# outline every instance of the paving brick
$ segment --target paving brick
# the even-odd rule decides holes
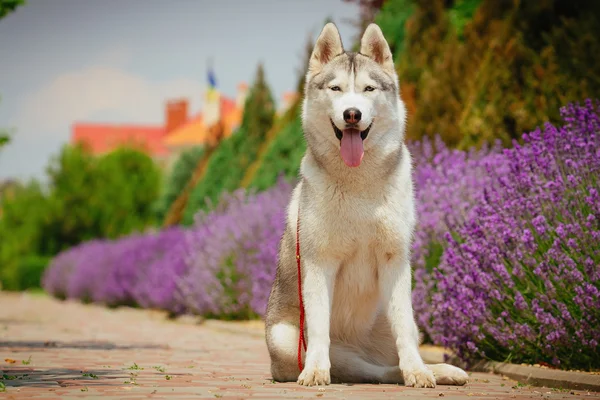
[[[272,383],[269,368],[269,360],[260,323],[227,323],[220,321],[206,321],[200,324],[190,323],[190,319],[168,320],[163,312],[124,308],[112,309],[69,301],[63,302],[39,295],[0,292],[0,372],[7,390],[0,394],[0,399],[87,399],[102,398],[125,399],[190,399],[385,399],[398,398],[421,399],[557,399],[576,398],[583,399],[600,398],[600,394],[577,391],[558,391],[544,388],[517,387],[515,382],[496,375],[473,373],[469,384],[464,387],[439,386],[434,389],[418,389],[392,385],[331,385],[324,388],[305,388],[293,383]],[[4,359],[17,361],[12,364]]]

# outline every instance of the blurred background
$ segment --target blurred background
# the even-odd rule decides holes
[[[261,316],[273,275],[284,209],[305,148],[299,113],[306,64],[315,39],[326,21],[336,22],[346,49],[356,49],[363,29],[371,22],[379,23],[392,49],[409,115],[407,140],[412,144],[438,140],[437,150],[470,152],[494,145],[510,149],[524,134],[548,122],[556,124],[561,121],[560,109],[570,103],[600,96],[600,2],[592,0],[356,0],[156,1],[0,0],[0,280],[3,290],[46,290],[56,296],[115,305],[125,304],[223,318],[256,318]],[[417,163],[432,159],[425,154]]]

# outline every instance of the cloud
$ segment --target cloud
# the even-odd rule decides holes
[[[151,82],[139,76],[118,69],[103,67],[94,67],[61,75],[34,93],[25,96],[19,104],[16,118],[10,124],[18,129],[18,136],[43,135],[54,134],[69,128],[72,123],[78,121],[85,121],[100,115],[119,115],[121,120],[135,123],[161,123],[164,119],[164,104],[167,99],[177,97],[188,97],[192,102],[192,110],[198,110],[203,88],[198,82],[187,79],[181,79],[162,82]]]
[[[15,115],[7,125],[16,129],[10,144],[0,152],[0,180],[7,177],[15,177],[25,179],[33,176],[41,178],[51,155],[56,153],[69,139],[72,124],[79,121],[92,122],[156,124],[164,124],[164,112],[165,102],[169,99],[183,97],[190,99],[190,108],[193,113],[199,111],[204,88],[199,82],[184,78],[158,82],[153,82],[115,67],[96,66],[60,75],[37,90],[22,97],[17,104]],[[107,57],[126,62],[126,53],[118,51]]]

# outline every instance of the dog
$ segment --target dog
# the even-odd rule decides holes
[[[270,357],[272,378],[280,382],[295,382],[307,386],[341,383],[388,383],[419,387],[433,387],[437,384],[464,385],[469,377],[463,370],[448,364],[425,365],[418,351],[419,339],[412,307],[410,254],[411,240],[416,221],[412,179],[412,159],[404,141],[406,110],[399,94],[399,84],[389,46],[377,24],[370,24],[364,32],[358,54],[344,51],[339,31],[334,23],[327,23],[321,31],[309,60],[302,110],[302,123],[307,149],[301,163],[299,180],[293,191],[287,210],[287,223],[279,244],[277,272],[270,292],[265,318],[266,341]],[[306,324],[307,350],[301,353],[302,372],[299,368],[300,306],[296,249],[297,239],[300,247],[301,288]]]

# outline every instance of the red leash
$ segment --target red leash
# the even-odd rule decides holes
[[[299,231],[299,206],[298,208],[297,224],[296,237],[296,255],[298,275],[298,289],[299,297],[300,319],[300,328],[298,348],[298,366],[300,371],[304,370],[303,369],[302,362],[302,344],[304,347],[304,351],[306,351],[307,347],[304,335],[304,321],[305,317],[304,312],[304,307],[302,293],[301,266],[300,248]]]

